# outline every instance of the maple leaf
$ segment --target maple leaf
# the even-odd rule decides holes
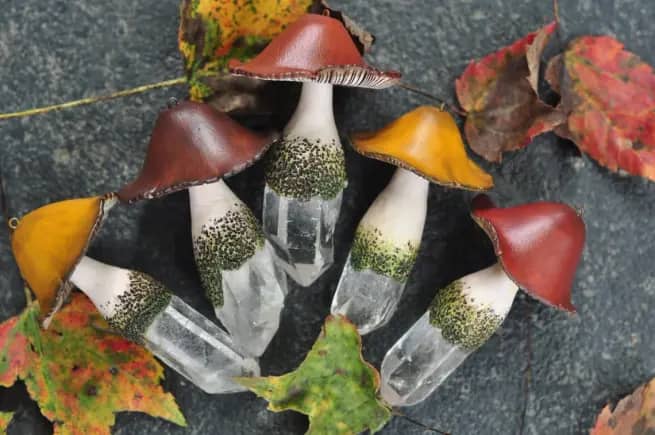
[[[83,294],[75,293],[71,302],[56,314],[48,330],[41,329],[38,320],[38,305],[34,303],[27,307],[23,313],[0,324],[0,385],[9,387],[19,380],[23,380],[31,397],[36,400],[44,416],[53,422],[55,434],[108,434],[115,421],[115,411],[140,411],[185,426],[186,422],[172,395],[164,391],[160,384],[163,374],[163,368],[147,350],[116,335],[104,332],[108,327],[91,302]]]
[[[385,425],[391,417],[390,409],[377,398],[380,381],[379,373],[371,365],[364,361],[361,352],[361,339],[354,325],[343,316],[329,316],[326,320],[320,335],[305,359],[295,371],[279,376],[248,378],[238,378],[237,381],[258,395],[269,401],[269,410],[276,412],[287,410],[294,410],[309,416],[310,424],[307,434],[357,434],[367,429],[374,433]]]
[[[655,379],[652,379],[650,382],[638,388],[630,395],[622,399],[612,412],[609,405],[603,409],[597,418],[594,428],[591,430],[590,435],[613,435],[636,434],[647,434],[655,432]]]
[[[562,55],[550,60],[546,73],[546,78],[553,89],[561,94],[560,110],[568,117],[568,122],[555,130],[557,134],[573,141],[581,150],[612,171],[623,170],[655,181],[655,75],[652,68],[634,54],[624,49],[623,44],[610,36],[585,36],[574,40]]]
[[[6,434],[8,426],[10,424],[14,414],[13,412],[0,412],[0,433],[5,434]]]
[[[540,56],[556,26],[556,22],[552,22],[536,32],[531,33],[510,45],[479,60],[472,61],[456,82],[456,92],[460,104],[467,112],[465,132],[469,144],[474,151],[489,161],[501,162],[503,152],[520,149],[530,143],[535,136],[551,130],[557,125],[562,123],[564,119],[561,113],[540,100],[537,91]]]
[[[342,21],[362,51],[367,50],[373,42],[374,38],[354,22],[340,12],[329,8],[325,2],[314,0],[182,0],[181,17],[178,35],[178,46],[183,57],[190,90],[190,98],[195,101],[207,101],[221,111],[230,112],[244,112],[255,111],[267,103],[263,90],[269,85],[253,78],[233,76],[227,72],[227,63],[231,59],[249,60],[261,51],[271,39],[281,32],[289,24],[295,21],[310,10],[320,13],[327,13],[331,16]]]

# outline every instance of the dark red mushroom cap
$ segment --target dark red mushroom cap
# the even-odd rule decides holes
[[[585,225],[580,215],[568,205],[554,202],[537,202],[506,208],[496,208],[486,195],[478,195],[472,202],[472,217],[485,231],[493,242],[496,255],[508,276],[521,288],[532,296],[549,305],[573,312],[576,310],[571,302],[571,289],[584,246],[585,238]]]
[[[399,81],[400,73],[393,71],[381,71],[370,66],[365,62],[347,30],[339,20],[324,15],[306,14],[290,25],[269,43],[261,53],[246,64],[234,59],[229,62],[229,69],[232,74],[247,76],[265,80],[288,81],[312,81],[347,86],[380,89],[394,85]]]
[[[129,202],[158,197],[196,185],[212,182],[241,171],[256,161],[267,149],[274,138],[255,134],[223,113],[216,110],[207,104],[185,101],[163,110],[158,117],[150,141],[144,165],[137,179],[120,190],[117,194],[122,201]]]

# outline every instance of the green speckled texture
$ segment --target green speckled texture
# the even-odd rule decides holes
[[[383,235],[378,229],[372,228],[357,228],[351,250],[350,259],[352,267],[356,270],[360,270],[369,269],[379,274],[387,276],[403,283],[406,281],[415,263],[419,250],[419,246],[408,242],[405,246],[400,247],[384,239]]]
[[[504,316],[499,316],[490,308],[479,309],[470,304],[463,293],[463,284],[458,280],[440,290],[430,306],[430,324],[440,328],[444,338],[450,342],[471,350],[476,349],[489,339],[504,320]]]
[[[197,268],[207,296],[215,307],[222,307],[224,302],[223,295],[221,271],[237,269],[255,254],[256,250],[264,245],[264,236],[260,225],[250,209],[241,203],[236,203],[234,209],[230,210],[222,217],[214,220],[202,227],[201,233],[194,241],[193,246]]]
[[[141,342],[143,334],[153,321],[156,316],[164,310],[169,303],[172,296],[171,292],[163,285],[148,275],[140,272],[130,271],[129,278],[130,284],[128,290],[119,296],[116,305],[114,315],[107,319],[110,326],[126,338],[136,342]]]
[[[297,137],[290,139],[282,139],[273,144],[265,159],[265,175],[267,183],[278,195],[307,200],[317,196],[327,200],[335,198],[344,188],[347,181],[344,151],[337,143],[323,143],[319,140],[311,140]]]

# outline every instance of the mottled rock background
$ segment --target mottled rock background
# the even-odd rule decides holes
[[[527,399],[524,433],[582,434],[587,432],[600,408],[607,402],[618,399],[654,374],[655,276],[652,265],[655,257],[654,183],[614,175],[579,154],[573,145],[548,134],[538,138],[528,149],[509,155],[501,166],[487,166],[496,178],[495,198],[505,205],[541,199],[564,201],[583,209],[588,230],[588,243],[573,292],[578,316],[561,314],[521,295],[500,331],[474,355],[427,401],[403,411],[414,420],[458,434],[513,434],[519,431],[523,407]],[[105,1],[91,0],[4,0],[0,8],[0,113],[105,93],[178,76],[182,73],[176,42],[178,4],[176,0]],[[0,122],[0,162],[13,215],[19,215],[48,202],[114,190],[137,174],[157,111],[170,96],[185,98],[185,89],[176,88],[41,116]],[[380,0],[373,2],[344,0],[331,2],[362,23],[379,38],[369,59],[380,66],[401,68],[407,81],[452,100],[453,82],[469,60],[507,44],[551,19],[550,0],[450,0],[438,1]],[[115,209],[89,254],[103,261],[142,270],[160,279],[185,300],[210,315],[193,265],[186,192],[160,200]],[[467,216],[470,193],[431,187],[429,215],[419,261],[400,309],[389,326],[364,338],[364,354],[378,366],[385,351],[426,308],[437,288],[493,262],[491,245]],[[356,223],[391,176],[391,167],[347,152],[350,185],[347,189],[337,237],[337,264],[311,289],[292,288],[283,316],[282,327],[262,362],[263,373],[280,374],[296,367],[312,344],[326,314]],[[250,394],[208,396],[169,370],[164,386],[175,394],[190,424],[186,429],[140,414],[119,414],[114,434],[277,434],[304,433],[307,419],[295,413],[274,414],[265,410],[266,403]],[[561,28],[546,55],[580,34],[601,33],[614,35],[650,63],[655,63],[653,50],[655,3],[637,0],[573,0],[560,2]],[[337,121],[343,132],[377,128],[426,100],[399,89],[380,91],[339,89],[336,100]],[[0,231],[0,318],[17,314],[25,304],[21,281],[10,252],[7,231]],[[20,386],[0,391],[0,409],[17,411],[11,434],[50,433],[50,426]],[[228,182],[259,215],[263,188],[261,169],[256,167]],[[398,416],[382,432],[386,434],[420,434],[428,431]],[[528,397],[523,394],[523,375],[527,360],[526,337],[531,334],[533,379]]]

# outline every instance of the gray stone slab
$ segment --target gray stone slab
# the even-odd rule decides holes
[[[588,243],[573,292],[579,315],[571,316],[546,308],[528,297],[519,297],[502,329],[472,357],[427,401],[402,411],[414,420],[458,434],[517,434],[525,401],[523,390],[527,333],[531,333],[533,371],[524,434],[556,433],[565,435],[586,433],[599,409],[609,400],[616,400],[654,374],[655,280],[651,259],[655,258],[654,183],[611,174],[578,153],[573,145],[547,133],[523,151],[509,155],[501,166],[486,165],[496,178],[495,198],[506,205],[541,199],[558,200],[583,208],[588,230]],[[181,75],[181,63],[176,49],[177,1],[6,0],[0,14],[0,112],[6,112],[95,95]],[[154,119],[169,96],[184,98],[184,89],[176,88],[36,117],[0,122],[0,162],[13,214],[20,215],[47,202],[111,191],[134,177],[140,166]],[[551,19],[551,3],[545,0],[343,1],[331,2],[361,22],[379,38],[369,60],[381,66],[401,68],[407,81],[452,101],[454,81],[469,60],[508,44]],[[160,279],[187,301],[209,316],[211,311],[200,291],[191,252],[187,195],[181,192],[157,201],[115,209],[89,253],[100,260],[145,271]],[[470,193],[431,187],[429,215],[419,261],[397,315],[387,327],[364,338],[364,354],[377,366],[387,349],[426,308],[438,287],[493,262],[490,244],[467,216]],[[337,264],[309,289],[293,288],[284,312],[281,329],[262,361],[263,373],[280,374],[295,368],[318,335],[358,220],[392,174],[390,167],[347,151],[349,182],[337,237]],[[168,370],[165,388],[174,393],[190,425],[185,429],[138,413],[119,414],[114,434],[206,434],[303,434],[307,419],[295,413],[274,414],[265,410],[266,403],[249,394],[210,397]],[[590,33],[612,34],[651,64],[655,61],[653,50],[655,3],[636,0],[560,1],[561,28],[548,53],[552,53],[575,36]],[[338,90],[336,101],[337,122],[343,132],[377,128],[426,100],[397,88],[384,91]],[[21,281],[10,253],[6,231],[0,231],[0,319],[18,313],[25,304]],[[0,392],[0,409],[18,410],[12,434],[49,433],[49,425],[20,386]],[[260,166],[228,181],[238,194],[260,214],[263,185]],[[428,431],[397,416],[381,433],[424,434]]]

